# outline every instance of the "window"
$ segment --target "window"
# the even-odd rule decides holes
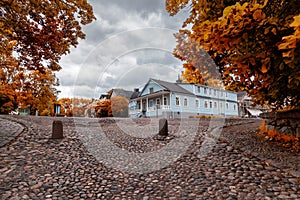
[[[179,97],[176,97],[176,101],[175,99],[176,103],[176,105],[179,106],[180,105],[180,101]]]
[[[153,100],[151,100],[153,99],[149,100],[149,106],[147,107],[152,107],[153,105]]]
[[[200,86],[198,86],[198,93],[202,92],[200,90]]]
[[[156,105],[160,105],[160,99],[158,97],[156,100]]]
[[[187,98],[184,98],[184,106],[188,106],[188,102]]]
[[[221,95],[219,96],[223,97],[223,91],[221,91]]]
[[[154,91],[153,87],[152,86],[150,89],[149,87],[149,92],[150,94],[155,92]]]
[[[165,96],[163,99],[163,105],[167,105],[167,98]]]
[[[204,88],[204,94],[207,94],[207,88]]]
[[[195,100],[195,104],[196,108],[199,108],[199,100]]]
[[[217,102],[214,102],[214,108],[217,108]]]
[[[210,101],[210,108],[212,108],[212,101]]]
[[[204,103],[204,107],[207,108],[208,108],[208,102],[206,100]]]
[[[223,105],[221,101],[220,104],[220,109],[223,109]]]
[[[236,111],[236,105],[234,105],[234,111]]]
[[[228,97],[228,92],[225,93],[226,97]]]
[[[213,94],[212,93],[212,89],[210,87],[209,91],[209,95]]]
[[[228,111],[229,107],[229,104],[227,102],[226,104],[226,108]]]
[[[217,92],[215,88],[214,91],[214,96],[217,96]]]

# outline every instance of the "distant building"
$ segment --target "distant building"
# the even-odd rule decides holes
[[[201,115],[211,115],[228,117],[231,116],[238,116],[238,110],[237,93],[225,90],[197,84],[185,84],[180,82],[174,83],[154,79],[150,79],[143,88],[141,92],[135,93],[136,95],[131,97],[129,104],[129,117],[135,118],[143,116],[150,117],[158,117],[177,118]]]
[[[254,105],[253,100],[246,92],[238,92],[237,94],[239,109],[239,116],[244,117],[258,117],[259,115],[260,114],[264,112],[268,109],[267,106],[264,106]]]
[[[128,101],[130,100],[132,95],[133,95],[135,91],[129,91],[121,89],[112,89],[110,93],[108,94],[101,94],[99,99],[111,99],[112,97],[119,96],[125,97]]]

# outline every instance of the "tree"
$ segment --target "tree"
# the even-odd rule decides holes
[[[70,47],[72,46],[76,47],[78,43],[78,39],[84,39],[86,35],[82,32],[80,24],[84,25],[89,23],[95,18],[92,11],[92,7],[87,2],[87,0],[48,0],[44,1],[40,0],[4,0],[0,2],[0,41],[14,44],[13,51],[18,54],[19,65],[32,70],[38,70],[42,71],[46,68],[48,68],[55,71],[60,69],[59,62],[61,55],[65,54],[70,52]],[[6,53],[5,46],[1,46],[0,53]]]
[[[211,58],[219,65],[219,70],[222,74],[222,78],[227,88],[236,91],[240,90],[246,91],[252,96],[256,103],[263,104],[267,103],[275,109],[284,106],[300,107],[300,69],[299,65],[300,61],[300,36],[299,32],[300,28],[299,16],[300,12],[300,3],[296,0],[276,0],[272,1],[262,0],[255,1],[251,0],[218,0],[214,1],[202,0],[166,0],[166,7],[170,15],[174,15],[189,5],[191,9],[189,18],[183,23],[183,30],[180,30],[175,36],[178,42],[174,51],[174,55],[185,62],[185,64],[190,64],[196,68],[203,64],[204,58],[200,56],[203,49],[210,54]],[[184,29],[189,24],[191,24],[191,30]]]
[[[92,7],[88,4],[86,0],[48,0],[44,1],[40,0],[1,0],[0,5],[0,76],[1,86],[7,89],[1,91],[0,96],[0,103],[1,109],[5,107],[5,114],[14,108],[17,103],[25,106],[29,105],[33,108],[42,112],[48,104],[46,101],[54,100],[57,92],[53,87],[57,84],[54,72],[60,70],[59,61],[62,55],[69,53],[71,45],[76,47],[79,39],[84,39],[85,35],[81,29],[81,25],[85,25],[91,22],[95,18],[92,11]],[[11,90],[15,91],[14,94]]]
[[[111,105],[112,115],[115,117],[128,117],[128,103],[129,103],[126,97],[120,96],[116,96],[111,98]]]
[[[99,99],[101,100],[97,101],[97,105],[95,109],[96,115],[98,117],[110,117],[112,116],[111,101],[110,99]]]

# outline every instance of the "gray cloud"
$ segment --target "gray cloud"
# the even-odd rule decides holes
[[[185,18],[187,13],[180,13],[178,16],[170,17],[165,10],[164,0],[154,0],[150,1],[142,0],[129,0],[123,1],[111,0],[109,1],[99,0],[97,1],[90,1],[93,7],[97,20],[83,28],[87,36],[85,40],[81,40],[77,48],[72,48],[71,53],[61,59],[61,64],[63,68],[57,75],[60,80],[61,85],[58,89],[62,91],[59,97],[70,96],[68,97],[77,96],[89,98],[93,97],[98,98],[100,94],[114,87],[121,87],[125,89],[131,89],[141,86],[147,82],[149,78],[154,78],[172,81],[177,80],[177,75],[181,69],[181,62],[172,55],[176,42],[173,35],[180,27]]]

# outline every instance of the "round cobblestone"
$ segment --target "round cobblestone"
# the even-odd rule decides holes
[[[167,145],[172,139],[164,141],[159,141],[152,137],[137,138],[124,134],[112,120],[86,119],[78,119],[81,123],[80,128],[76,127],[73,118],[62,118],[65,138],[58,140],[51,140],[51,126],[54,119],[49,117],[24,117],[18,116],[14,118],[27,126],[27,130],[6,147],[0,148],[0,199],[277,199],[300,199],[299,179],[280,168],[268,164],[263,160],[231,145],[229,138],[216,141],[212,150],[203,156],[199,154],[205,135],[204,131],[208,126],[208,121],[200,121],[198,132],[192,144],[178,159],[169,165],[159,170],[143,174],[134,174],[117,170],[110,166],[105,165],[90,152],[80,139],[82,134],[88,137],[97,138],[97,127],[101,126],[114,144],[133,153],[145,153],[154,151]],[[178,122],[172,120],[169,124],[171,134],[176,132]],[[102,146],[94,145],[95,152]],[[116,119],[120,123],[124,122],[126,126],[126,120]],[[186,127],[187,133],[190,128]],[[142,124],[146,122],[138,122]]]

